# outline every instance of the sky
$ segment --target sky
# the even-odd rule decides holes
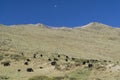
[[[0,0],[0,24],[8,25],[19,24],[35,24],[40,23],[51,26],[58,27],[64,27],[62,26],[70,27],[74,27],[81,26],[87,24],[91,22],[98,22],[112,26],[116,27],[120,27],[120,0]]]

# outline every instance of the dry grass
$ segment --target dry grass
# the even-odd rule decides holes
[[[120,53],[120,29],[109,27],[109,26],[97,23],[94,23],[87,25],[87,27],[79,28],[68,29],[66,28],[61,29],[47,28],[43,26],[45,25],[37,25],[39,26],[33,25],[18,25],[9,27],[3,26],[5,25],[0,25],[0,60],[4,61],[9,60],[13,61],[12,62],[11,66],[7,67],[5,67],[2,65],[0,65],[0,72],[0,76],[3,76],[10,77],[9,80],[26,80],[31,77],[34,76],[44,75],[49,76],[54,76],[52,77],[59,76],[63,76],[67,74],[78,77],[78,75],[75,69],[68,71],[63,71],[55,70],[53,66],[51,66],[49,62],[47,62],[48,57],[49,58],[53,58],[53,56],[56,53],[64,55],[68,55],[70,57],[82,58],[89,59],[107,60],[109,61],[110,60],[115,63],[116,61],[120,61],[119,56],[120,56],[119,51]],[[104,75],[100,75],[103,77],[107,72],[99,72],[95,71],[96,70],[91,71],[88,70],[87,72],[82,75],[84,76],[88,76],[89,80],[95,78],[95,79],[100,77],[99,74],[101,73]],[[44,59],[34,59],[33,60],[32,55],[37,52],[41,54],[41,53],[45,55]],[[26,58],[30,58],[32,60],[30,64],[27,66],[23,64]],[[29,73],[24,70],[29,67],[30,67],[34,68],[34,72]],[[103,80],[107,80],[109,76],[114,74],[115,77],[118,73],[109,73],[108,71],[108,74],[106,78],[102,78]],[[21,57],[19,53],[23,52],[25,56],[26,57]],[[94,71],[98,73],[98,77],[92,76],[94,75]],[[39,67],[41,66],[45,67],[44,68],[40,70]],[[61,63],[65,62],[64,61],[63,62],[64,56],[60,62]],[[21,72],[16,71],[22,68]],[[112,78],[108,80],[116,80]],[[3,55],[7,57],[5,59]],[[10,55],[13,55],[11,59]],[[72,75],[71,72],[75,72]],[[16,60],[19,58],[21,60]]]

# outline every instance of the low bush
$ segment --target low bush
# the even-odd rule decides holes
[[[10,78],[7,76],[0,76],[0,80],[8,80]]]
[[[0,61],[4,59],[2,58],[4,58],[2,54],[0,54]]]
[[[51,78],[47,76],[36,76],[29,79],[30,80],[64,80],[64,77],[61,76],[57,77],[53,77]],[[69,79],[68,78],[68,80],[69,80]]]
[[[1,64],[10,63],[9,59],[8,61],[5,61],[1,62]]]
[[[22,56],[17,54],[13,54],[9,56],[11,57],[10,58],[18,61],[22,59],[24,59],[26,58]]]
[[[29,79],[30,80],[51,80],[53,79],[46,76],[36,76]]]
[[[64,80],[64,77],[60,76],[58,77],[53,77],[53,79],[51,80]]]

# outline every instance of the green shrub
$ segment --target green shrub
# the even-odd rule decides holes
[[[53,79],[46,76],[36,76],[29,79],[30,80],[53,80]]]
[[[69,76],[69,80],[87,80],[87,79],[90,74],[91,70],[90,70],[86,68],[82,69],[77,69],[77,70],[72,72],[68,74]]]
[[[68,79],[70,80],[78,80],[76,78],[72,77],[70,78]]]
[[[1,63],[1,64],[10,63],[10,61],[4,61],[2,62]]]
[[[26,58],[22,56],[17,54],[13,54],[9,56],[11,57],[10,58],[18,61],[22,59],[24,59]]]
[[[47,76],[36,76],[29,79],[30,80],[64,80],[66,78],[61,76],[57,77],[53,77],[51,78]],[[73,80],[75,80],[74,78]],[[68,78],[68,80],[69,80],[69,79]],[[72,79],[71,78],[71,80],[72,80]]]
[[[8,54],[4,54],[5,57],[6,55],[6,57],[10,55]]]
[[[64,80],[64,77],[60,76],[58,77],[53,77],[53,79],[51,80]]]
[[[108,40],[117,40],[117,37],[109,37]]]
[[[7,76],[0,76],[0,80],[8,80],[10,78]]]
[[[0,54],[0,61],[4,59],[2,58],[4,58],[2,54]]]

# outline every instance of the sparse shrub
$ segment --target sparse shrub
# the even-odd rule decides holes
[[[52,64],[51,65],[55,66],[56,65],[58,64],[54,61],[50,63]]]
[[[86,63],[86,61],[84,61],[83,60],[82,65],[85,65]]]
[[[35,71],[31,68],[27,68],[26,71],[29,72],[33,72]]]
[[[30,59],[26,59],[26,61],[30,62],[31,60]]]
[[[20,59],[24,59],[26,58],[22,56],[17,54],[13,54],[9,56],[11,57],[9,58],[19,61]]]
[[[16,70],[19,72],[22,70],[20,69]]]
[[[76,58],[72,58],[73,62]]]
[[[115,62],[118,64],[119,64],[119,61]]]
[[[0,76],[0,80],[8,80],[10,78],[7,76]]]
[[[90,74],[91,70],[87,69],[89,68],[85,68],[83,69],[77,69],[77,70],[72,72],[68,74],[69,76],[68,80],[70,80],[71,77],[71,80],[89,80],[87,79]]]
[[[36,76],[29,79],[30,80],[55,80],[46,76]]]
[[[107,60],[103,60],[103,62],[107,62]]]
[[[54,58],[54,61],[58,61],[58,59],[56,58]]]
[[[28,65],[30,63],[26,62],[25,61],[24,65]]]
[[[0,61],[4,59],[2,58],[4,58],[2,54],[0,54]]]
[[[4,54],[5,56],[9,56],[9,54]]]
[[[108,40],[116,40],[118,38],[114,37],[109,37]]]
[[[62,76],[54,77],[51,78],[47,76],[35,76],[29,79],[30,80],[67,80],[65,79],[70,80],[77,80],[74,78],[66,78]]]
[[[60,55],[57,56],[60,57]]]
[[[1,64],[10,63],[10,61],[4,61],[2,62],[1,63]]]
[[[70,78],[68,79],[70,80],[78,80],[76,78],[72,77]]]
[[[61,70],[61,69],[60,65],[55,65],[55,69],[60,70]]]
[[[43,69],[43,67],[40,67],[40,69]]]
[[[83,62],[83,59],[79,59],[77,58],[73,61],[78,62]]]
[[[57,77],[53,77],[53,79],[51,80],[63,80],[65,78],[61,76]]]
[[[88,68],[92,68],[93,66],[93,64],[88,64]]]
[[[100,78],[96,78],[95,80],[102,80]]]
[[[107,68],[104,66],[98,66],[97,65],[96,70],[101,71],[105,71]]]
[[[51,61],[50,57],[48,60],[49,61]]]
[[[12,40],[10,39],[3,39],[5,40],[0,40],[0,46],[1,50],[6,51],[8,51],[11,47],[12,46],[11,43]]]

